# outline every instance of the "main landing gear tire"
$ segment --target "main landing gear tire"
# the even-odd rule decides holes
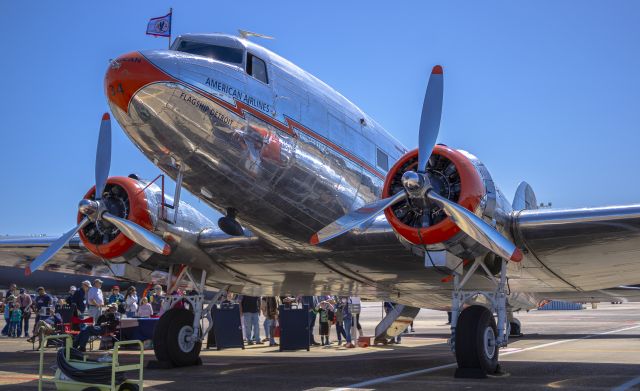
[[[485,373],[490,375],[499,373],[499,366],[498,361],[499,349],[496,343],[497,335],[497,328],[492,312],[483,306],[473,305],[462,311],[458,319],[456,328],[455,341],[456,360],[460,369],[467,369],[480,370]]]
[[[513,319],[510,323],[510,337],[522,337],[523,335],[521,332],[521,325],[519,321],[517,319]]]
[[[162,316],[155,328],[153,341],[155,354],[158,361],[171,362],[175,367],[197,365],[201,348],[201,340],[191,341],[187,338],[193,334],[193,326],[194,314],[190,311],[183,309],[171,309]]]

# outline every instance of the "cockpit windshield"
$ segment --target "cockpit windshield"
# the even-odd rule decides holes
[[[179,44],[176,50],[188,53],[206,57],[219,61],[236,65],[242,65],[243,61],[243,51],[242,49],[219,46],[203,43],[187,41],[182,40]]]

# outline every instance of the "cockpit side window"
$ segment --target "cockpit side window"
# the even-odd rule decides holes
[[[247,58],[247,73],[257,79],[268,85],[268,80],[266,63],[261,59],[257,57],[250,53],[248,53]]]
[[[243,61],[243,56],[244,52],[242,49],[219,46],[196,42],[186,41],[181,41],[176,50],[188,53],[206,57],[219,61],[236,65],[241,65]]]

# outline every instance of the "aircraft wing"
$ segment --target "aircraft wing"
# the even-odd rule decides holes
[[[44,270],[56,272],[79,274],[96,275],[110,274],[102,259],[89,252],[83,245],[78,236],[75,236],[60,250],[44,268]],[[28,264],[32,260],[42,252],[58,238],[56,237],[9,237],[5,239],[0,239],[0,266],[17,267],[24,269]]]
[[[551,210],[540,209],[519,211],[514,217],[513,234],[519,247],[525,249],[528,271],[533,272],[538,268],[540,273],[551,274],[580,291],[589,291],[625,285],[640,284],[640,205],[630,205],[579,209]]]

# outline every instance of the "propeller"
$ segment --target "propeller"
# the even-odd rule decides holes
[[[312,236],[310,240],[310,244],[319,244],[341,235],[373,218],[385,209],[407,198],[417,207],[427,208],[426,199],[441,207],[444,211],[460,229],[483,246],[503,258],[519,262],[522,258],[522,253],[517,247],[495,229],[467,209],[433,191],[429,178],[426,172],[428,162],[436,143],[440,125],[442,111],[443,89],[443,70],[441,66],[437,65],[432,69],[424,99],[419,131],[418,150],[418,163],[417,170],[404,172],[401,180],[404,190],[388,198],[382,199],[366,205],[343,216],[322,229]]]
[[[141,246],[151,251],[168,256],[171,249],[160,237],[132,221],[121,218],[109,213],[107,204],[101,201],[109,174],[111,159],[111,121],[108,113],[104,113],[101,122],[96,153],[95,170],[95,200],[85,199],[81,200],[78,206],[79,212],[85,216],[76,227],[68,231],[51,244],[48,248],[31,262],[25,270],[27,276],[44,265],[61,249],[65,246],[74,235],[89,223],[103,220],[115,226],[124,235]]]

